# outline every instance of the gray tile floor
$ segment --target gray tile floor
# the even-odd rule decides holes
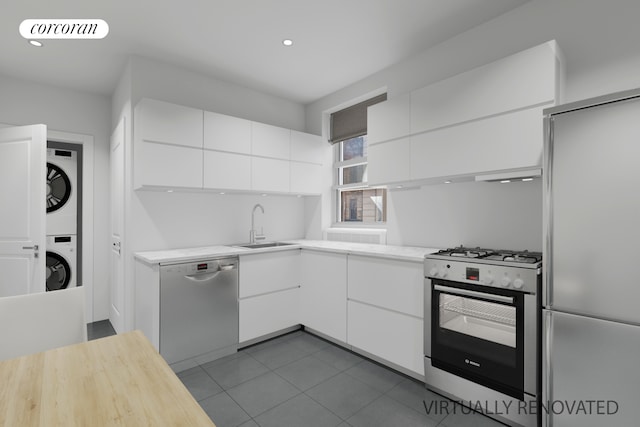
[[[297,331],[241,350],[232,355],[180,372],[178,376],[218,427],[322,427],[327,426],[350,427],[413,427],[497,427],[503,425],[489,418],[462,408],[444,398],[425,389],[423,384],[306,332]],[[88,324],[88,339],[95,339],[115,334],[109,320]],[[426,408],[438,408],[429,412]]]
[[[114,329],[108,320],[103,320],[101,321],[95,322],[87,324],[87,334],[88,340],[96,339],[116,334]]]
[[[503,425],[484,416],[454,407],[453,403],[425,389],[423,384],[303,331],[297,331],[242,350],[232,355],[177,373],[179,377],[218,427],[272,427],[308,427],[321,426],[360,427],[390,426],[495,427]],[[432,402],[443,410],[427,412],[426,406]]]

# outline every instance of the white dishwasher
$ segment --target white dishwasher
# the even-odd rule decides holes
[[[162,356],[170,365],[180,364],[180,368],[185,368],[210,361],[237,351],[239,326],[238,311],[238,256],[183,263],[160,265],[160,321],[159,330],[160,334],[159,349]]]

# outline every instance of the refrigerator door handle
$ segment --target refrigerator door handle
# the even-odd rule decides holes
[[[542,406],[538,409],[542,411],[541,418],[543,427],[553,427],[553,420],[549,408],[553,400],[552,392],[553,370],[551,355],[552,353],[553,331],[553,319],[552,312],[548,310],[543,310],[544,319],[543,320],[544,327],[543,338],[542,367],[543,371],[542,379],[543,383],[542,392]]]
[[[543,225],[545,232],[544,237],[543,276],[543,303],[546,308],[552,308],[552,286],[553,276],[552,271],[553,267],[552,258],[553,244],[552,246],[553,232],[553,203],[551,194],[552,182],[553,151],[554,137],[554,117],[548,115],[544,120],[544,131],[546,135],[544,151],[544,164],[545,168],[543,176],[543,182],[545,187],[543,219]]]

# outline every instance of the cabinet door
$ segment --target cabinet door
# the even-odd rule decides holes
[[[419,318],[423,317],[424,274],[422,263],[349,255],[348,260],[348,296],[350,300],[354,300],[400,312]]]
[[[251,122],[248,120],[216,113],[204,111],[204,149],[218,150],[236,153],[251,154]]]
[[[302,273],[300,315],[304,325],[339,341],[346,342],[347,306],[346,292],[347,286],[347,268],[346,255],[304,250],[301,256],[301,263]]]
[[[135,142],[134,157],[134,188],[145,186],[196,188],[202,188],[203,170],[203,149],[155,143],[138,140]]]
[[[317,164],[305,163],[290,161],[290,192],[292,193],[308,195],[319,194],[322,192],[322,166]]]
[[[532,168],[541,167],[543,142],[542,109],[548,106],[544,106],[524,110],[472,122],[461,125],[415,135],[411,136],[411,173],[413,179],[426,179],[430,178],[472,174],[519,168]]]
[[[409,137],[400,139],[373,145],[368,147],[368,165],[367,169],[369,185],[376,185],[407,181],[411,179],[411,141]]]
[[[257,157],[251,158],[252,166],[252,183],[251,188],[256,191],[279,192],[289,192],[290,184],[290,162],[285,160]]]
[[[385,141],[409,135],[411,131],[410,124],[410,93],[405,94],[371,106],[368,108],[367,119],[367,139],[369,146]]]
[[[323,164],[326,153],[331,149],[330,144],[323,142],[321,136],[291,130],[291,160],[295,161],[319,164]]]
[[[290,156],[290,136],[291,130],[261,123],[256,122],[252,122],[252,154],[256,156],[261,156],[289,160]]]
[[[264,295],[240,299],[239,304],[239,339],[240,343],[291,327],[299,324],[299,300],[300,288],[285,290]]]
[[[427,131],[541,104],[553,102],[556,94],[557,56],[558,48],[554,40],[488,64],[451,77],[417,90],[411,93],[411,133]]]
[[[196,109],[150,99],[143,99],[136,106],[134,114],[135,124],[135,131],[139,140],[150,142],[156,142],[202,148],[203,144],[203,110]]]
[[[247,155],[230,153],[215,151],[204,150],[204,163],[203,167],[204,179],[203,178],[204,188],[212,189],[251,190],[251,157]]]
[[[300,286],[300,260],[301,254],[299,249],[244,255],[240,256],[239,297],[243,298],[296,287]]]
[[[348,310],[348,330],[349,344],[356,348],[363,350],[418,374],[424,375],[423,332],[423,320],[419,318],[359,303],[355,301],[349,301]]]

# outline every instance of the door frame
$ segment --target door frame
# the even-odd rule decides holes
[[[90,135],[65,132],[48,129],[47,134],[47,140],[51,141],[81,145],[82,147],[82,212],[83,216],[82,223],[82,270],[83,281],[82,285],[85,286],[85,301],[86,319],[91,323],[94,319],[93,313],[94,303],[94,212],[94,196],[93,192],[94,182],[94,137]]]

